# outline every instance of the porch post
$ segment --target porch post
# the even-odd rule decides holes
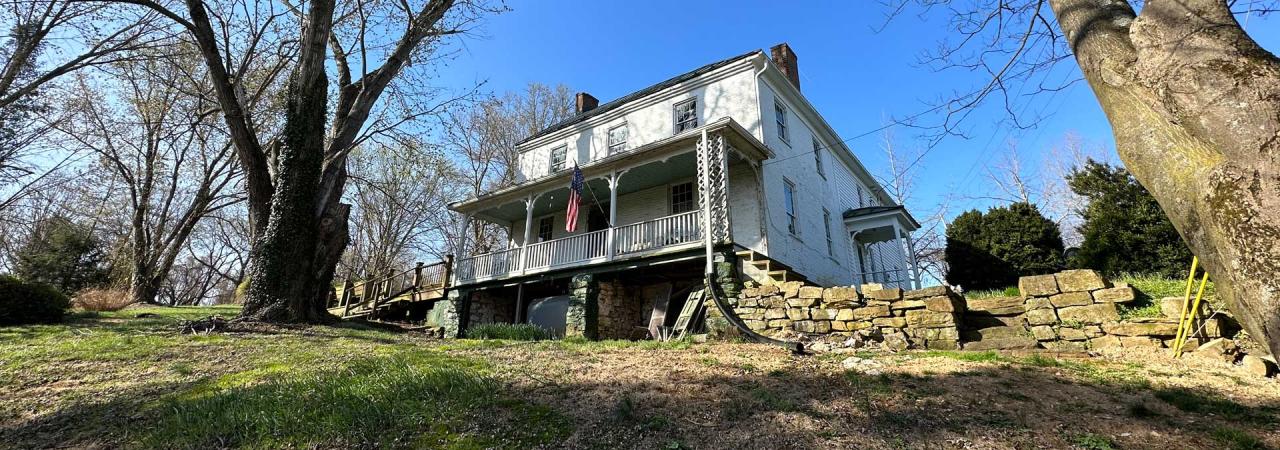
[[[519,248],[520,256],[519,261],[519,269],[523,275],[526,264],[527,254],[526,250],[532,238],[532,215],[537,197],[533,195],[528,195],[525,200],[526,204],[526,214],[523,240]]]
[[[617,226],[617,214],[618,202],[617,193],[618,187],[622,173],[617,171],[613,171],[608,179],[610,191],[610,200],[609,223],[606,233],[607,260],[613,260],[616,252],[615,239],[616,235],[615,230]]]
[[[457,243],[457,247],[454,253],[464,257],[467,255],[466,250],[467,243],[470,224],[472,217],[470,214],[464,214],[460,236]]]
[[[909,260],[911,267],[914,284],[915,289],[921,289],[922,285],[917,258],[914,249],[914,245],[910,237],[910,233],[906,232],[903,237],[906,242]]]

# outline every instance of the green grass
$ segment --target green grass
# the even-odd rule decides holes
[[[1135,289],[1137,299],[1133,302],[1120,306],[1120,314],[1122,319],[1149,317],[1160,317],[1162,313],[1159,300],[1166,297],[1184,297],[1186,290],[1186,279],[1170,279],[1158,275],[1142,274],[1124,274],[1113,281],[1127,283]],[[1203,300],[1218,309],[1222,309],[1222,305],[1218,303],[1212,280],[1206,283]],[[1197,278],[1191,294],[1194,298],[1199,286],[1199,279]]]
[[[1017,286],[1010,286],[1008,287],[983,290],[965,291],[964,296],[971,299],[985,298],[1014,297],[1020,296],[1021,294]]]
[[[357,324],[308,328],[303,332],[191,335],[177,333],[179,322],[216,314],[230,317],[239,311],[234,307],[197,307],[189,308],[152,308],[76,316],[64,324],[0,328],[0,388],[43,380],[78,379],[75,389],[44,398],[0,397],[0,412],[44,409],[50,413],[28,425],[62,427],[61,423],[75,423],[72,429],[45,438],[60,442],[145,448],[340,448],[349,447],[510,448],[546,447],[561,442],[573,431],[567,419],[546,407],[509,396],[484,363],[467,357],[453,356],[411,333],[393,333]],[[155,317],[137,318],[140,313],[152,313]]]
[[[1234,450],[1265,450],[1269,447],[1260,439],[1247,432],[1235,428],[1227,427],[1218,427],[1211,432],[1213,438],[1224,445],[1223,449]]]
[[[1010,362],[1012,360],[999,354],[998,352],[992,351],[981,351],[977,352],[969,351],[953,351],[932,350],[918,353],[918,357],[931,358],[945,358],[970,362]]]
[[[1108,437],[1092,433],[1081,433],[1071,437],[1070,442],[1077,448],[1088,450],[1114,450],[1116,447]]]
[[[468,339],[490,339],[524,341],[535,341],[551,339],[552,335],[547,329],[531,324],[520,324],[493,323],[489,324],[481,324],[469,327],[466,332]]]

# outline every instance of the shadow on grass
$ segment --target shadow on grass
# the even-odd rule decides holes
[[[191,383],[149,384],[119,395],[104,403],[74,405],[25,423],[0,428],[0,441],[28,448],[95,446],[158,448],[311,448],[315,447],[524,448],[549,445],[565,438],[570,430],[567,421],[549,409],[504,395],[501,385],[483,373],[476,363],[431,352],[409,352],[390,356],[359,359],[332,370],[245,371]]]

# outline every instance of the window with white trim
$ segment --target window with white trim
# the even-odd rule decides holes
[[[624,123],[608,129],[607,142],[608,154],[612,155],[626,150],[627,146],[628,134],[629,134],[627,124]]]
[[[684,131],[699,127],[698,126],[697,103],[695,98],[675,104],[673,107],[674,129],[674,134],[678,134]]]
[[[566,167],[567,155],[567,145],[561,145],[552,149],[550,155],[550,165],[549,172],[552,173],[562,170]]]
[[[788,231],[795,235],[799,235],[799,231],[797,223],[795,192],[795,185],[790,181],[784,179],[784,209],[788,217]]]
[[[539,219],[537,235],[537,241],[540,242],[546,241],[552,239],[554,220],[554,216],[546,216]]]
[[[834,256],[834,248],[832,234],[830,212],[825,208],[823,208],[823,216],[828,256]]]
[[[789,143],[788,127],[787,122],[787,109],[782,103],[775,101],[775,115],[777,126],[777,131],[780,139],[785,143]]]
[[[823,151],[820,143],[816,138],[812,140],[812,145],[815,161],[815,163],[818,175],[825,179],[826,177],[823,162]]]
[[[685,182],[687,183],[676,184],[671,186],[669,194],[671,214],[678,214],[695,210],[697,207],[696,193],[693,182]]]

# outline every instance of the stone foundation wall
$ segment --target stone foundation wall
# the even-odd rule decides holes
[[[512,315],[514,311],[513,299],[505,298],[486,291],[477,291],[470,294],[469,316],[470,324],[507,323],[511,323],[515,320]]]
[[[599,283],[598,304],[598,331],[600,339],[645,339],[648,335],[644,313],[644,302],[639,295],[641,291],[640,287],[627,284],[618,279]]]
[[[1161,299],[1163,316],[1121,319],[1119,306],[1137,300],[1133,287],[1111,283],[1093,270],[1072,270],[1054,274],[1020,278],[1020,297],[967,299],[943,285],[910,291],[871,285],[822,288],[795,282],[756,286],[750,284],[729,300],[736,314],[754,331],[776,337],[826,341],[854,346],[877,345],[893,350],[912,348],[984,350],[1045,348],[1054,350],[1077,351],[1110,347],[1171,347],[1178,327],[1177,317],[1181,310],[1181,298]],[[1195,326],[1200,330],[1187,349],[1223,335],[1223,320],[1211,316],[1206,307]],[[708,324],[716,322],[722,314],[709,304]]]
[[[940,286],[910,291],[894,288],[883,289],[873,285],[866,285],[861,293],[852,286],[824,288],[804,285],[799,282],[789,282],[776,285],[748,286],[729,299],[735,312],[753,332],[780,337],[801,336],[832,336],[861,345],[875,343],[893,350],[912,348],[960,349],[958,326],[963,313],[963,299],[948,288]],[[710,318],[720,314],[712,304]]]

